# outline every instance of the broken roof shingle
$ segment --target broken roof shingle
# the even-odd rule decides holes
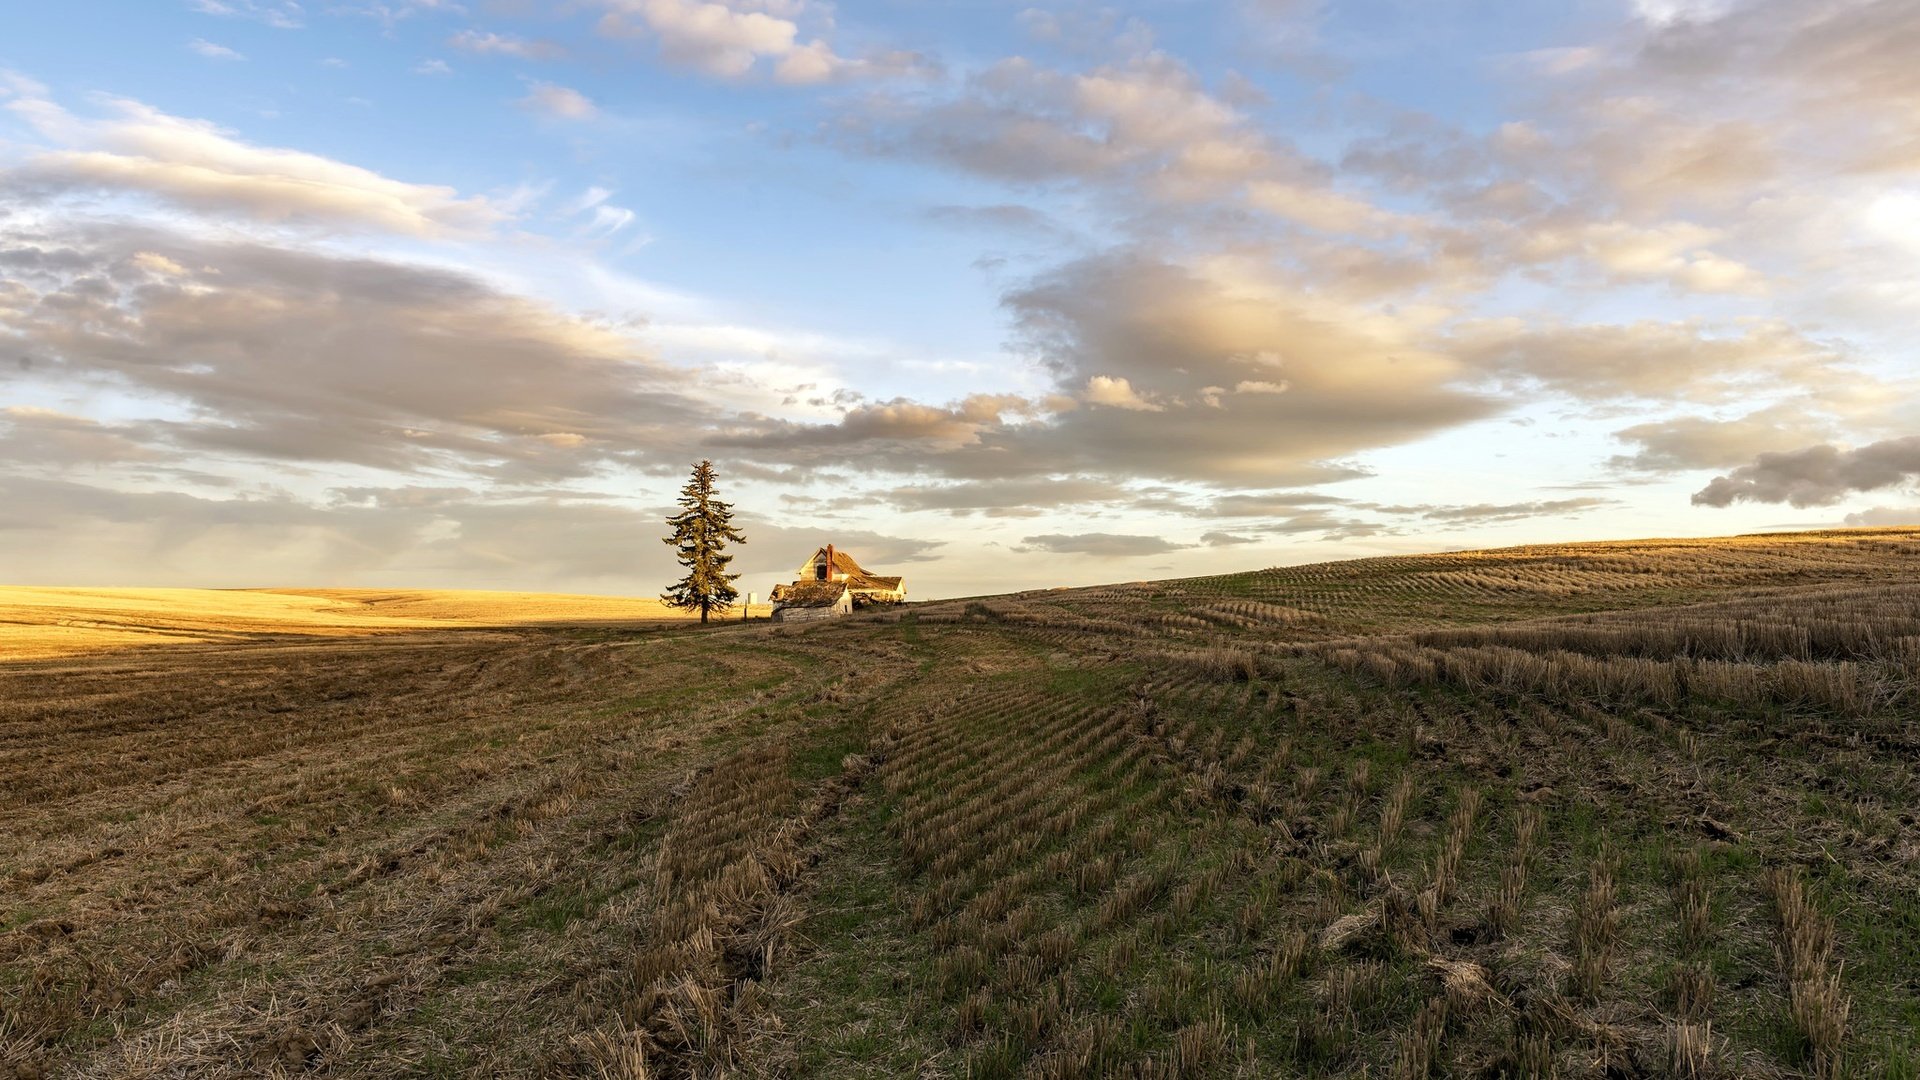
[[[835,605],[847,591],[847,583],[836,581],[829,582],[817,581],[800,581],[785,585],[777,585],[769,598],[771,602],[791,606],[811,607]]]

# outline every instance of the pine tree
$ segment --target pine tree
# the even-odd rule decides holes
[[[745,538],[731,525],[732,505],[714,498],[715,473],[711,461],[703,460],[693,467],[691,478],[683,488],[677,501],[681,511],[666,520],[674,532],[662,542],[676,548],[678,561],[689,569],[686,576],[671,586],[660,598],[669,606],[685,610],[698,610],[703,624],[707,623],[711,611],[727,612],[739,595],[731,583],[741,575],[725,572],[733,557],[724,550],[729,543],[745,543]]]

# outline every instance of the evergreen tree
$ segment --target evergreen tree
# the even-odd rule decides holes
[[[714,498],[715,473],[711,461],[703,460],[693,467],[691,478],[683,488],[677,501],[681,511],[666,520],[674,532],[662,542],[676,548],[678,561],[689,570],[685,576],[660,597],[669,606],[685,610],[698,610],[703,624],[707,623],[711,611],[727,612],[739,595],[731,583],[741,575],[725,572],[733,557],[724,550],[729,543],[745,543],[744,537],[731,525],[732,505]]]

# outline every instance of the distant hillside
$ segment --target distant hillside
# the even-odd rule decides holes
[[[285,636],[337,637],[412,631],[560,625],[654,625],[680,623],[692,617],[665,607],[653,598],[458,590],[299,589],[233,590],[154,588],[61,588],[0,586],[0,660],[50,657],[151,645],[242,641]]]
[[[38,598],[41,615],[93,611],[112,634],[180,634],[201,646],[0,664],[0,1076],[782,1078],[1712,1078],[1920,1077],[1920,529],[1520,547],[908,605],[814,623],[681,632],[617,601],[328,591],[186,595],[76,590]]]
[[[1224,629],[1252,629],[1265,622],[1287,627],[1287,637],[1346,634],[1706,600],[1825,583],[1882,581],[1892,576],[1920,574],[1920,528],[1875,528],[1760,534],[1724,537],[1558,543],[1445,553],[1362,558],[1193,578],[1026,592],[988,599],[1094,615],[1163,610]],[[953,599],[929,607],[966,604]],[[1260,608],[1258,604],[1279,605],[1285,611]]]

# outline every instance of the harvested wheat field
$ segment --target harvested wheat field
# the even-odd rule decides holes
[[[1202,578],[924,604],[799,627],[567,625],[493,619],[427,594],[247,593],[244,627],[186,610],[172,624],[197,643],[0,664],[0,1072],[16,1076],[1905,1077],[1920,1075],[1920,531],[1866,530],[1725,539],[1582,544],[1346,562]]]
[[[219,642],[228,643],[309,637],[325,638],[412,631],[548,625],[670,625],[693,618],[649,598],[458,590],[89,588],[0,587],[0,661],[81,654],[140,646]],[[765,605],[754,605],[753,616],[766,615]]]

